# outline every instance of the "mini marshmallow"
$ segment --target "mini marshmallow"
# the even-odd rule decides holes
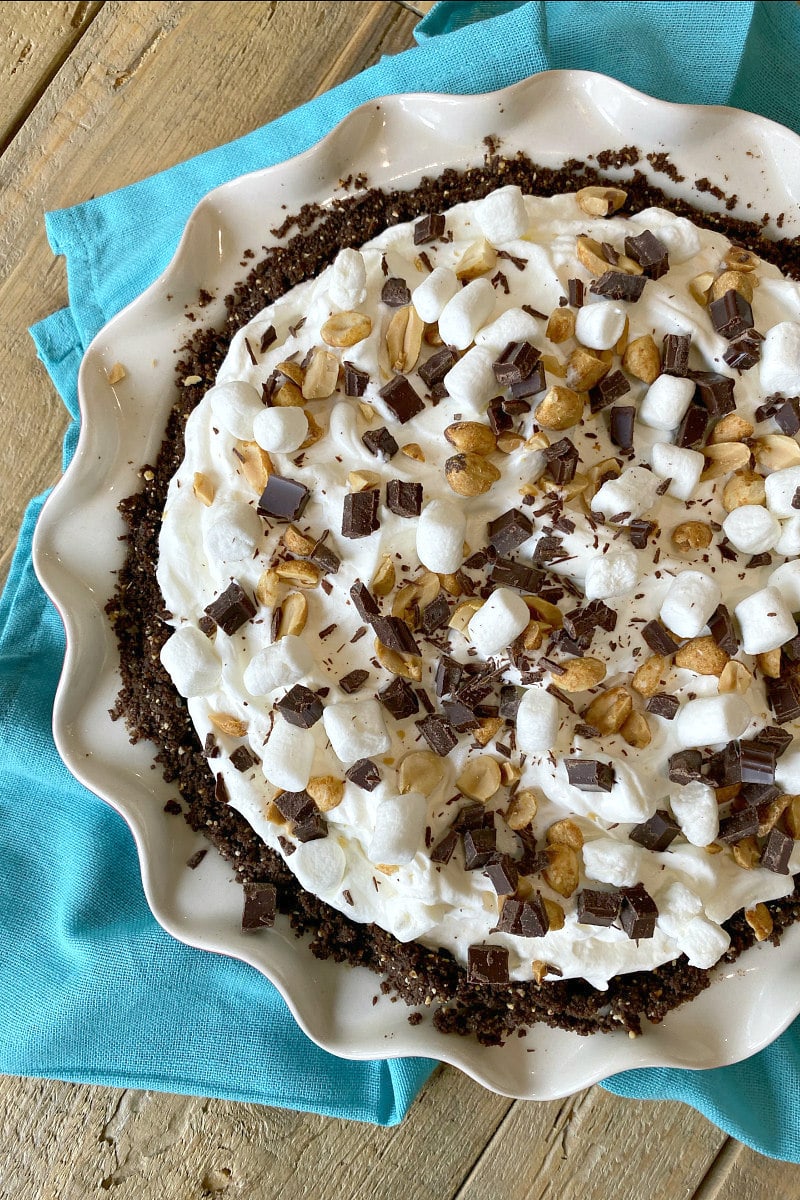
[[[630,513],[629,519],[635,519],[645,515],[653,506],[657,499],[658,477],[651,471],[644,467],[634,466],[622,472],[619,477],[610,479],[603,483],[591,501],[591,508],[609,519],[624,512]]]
[[[460,291],[460,283],[454,271],[448,267],[438,266],[413,290],[412,303],[420,318],[427,323],[437,322],[447,303]]]
[[[680,950],[687,955],[690,966],[702,969],[709,969],[714,966],[730,946],[730,937],[722,927],[712,922],[700,914],[690,919],[679,931],[677,939]]]
[[[603,350],[611,349],[619,340],[625,327],[626,314],[614,304],[604,301],[584,305],[577,311],[575,336],[583,346],[590,349]]]
[[[670,796],[670,805],[674,816],[688,842],[695,846],[703,847],[711,844],[715,839],[719,831],[719,811],[714,789],[707,784],[697,780],[687,784]]]
[[[529,221],[523,196],[520,188],[514,184],[498,189],[476,203],[474,210],[475,217],[485,237],[494,245],[499,245],[522,237],[528,227]]]
[[[357,250],[350,248],[344,248],[339,253],[331,269],[328,292],[331,303],[341,310],[348,310],[363,302],[366,296],[366,269],[363,255]]]
[[[687,261],[699,253],[702,248],[698,231],[692,222],[684,217],[679,217],[664,209],[654,208],[640,211],[630,223],[637,230],[650,230],[667,249],[671,267]]]
[[[324,898],[332,896],[338,889],[343,880],[347,863],[345,852],[334,837],[325,837],[302,843],[298,843],[292,857],[292,872],[297,878],[303,888],[314,895]]]
[[[700,452],[687,448],[676,446],[670,443],[658,442],[651,447],[651,461],[655,474],[662,479],[670,479],[668,494],[683,501],[691,499],[705,465],[704,457]]]
[[[324,728],[335,753],[342,763],[350,764],[359,759],[385,753],[389,750],[391,742],[385,727],[380,703],[374,699],[340,702],[327,705],[323,712]]]
[[[630,549],[611,550],[606,554],[596,554],[589,562],[586,572],[584,591],[587,600],[602,599],[622,595],[632,590],[639,581],[638,557],[635,551]]]
[[[445,306],[439,318],[439,333],[444,343],[463,351],[472,343],[477,332],[487,321],[493,311],[495,303],[495,292],[487,278],[478,278],[469,283],[456,294]]]
[[[206,510],[209,515],[204,531],[205,552],[212,563],[236,563],[252,558],[263,532],[263,524],[254,507],[244,503],[232,501],[216,504]]]
[[[800,561],[786,562],[774,570],[769,577],[768,584],[779,591],[786,605],[793,613],[800,611]]]
[[[781,592],[775,586],[769,586],[751,594],[739,603],[734,609],[742,634],[742,643],[744,651],[749,654],[764,653],[778,648],[797,634],[797,627],[791,610],[785,601]]]
[[[460,568],[464,560],[464,543],[466,531],[466,516],[463,506],[446,499],[437,499],[426,505],[417,521],[416,540],[416,550],[420,563],[429,570],[443,574],[452,574]]]
[[[639,406],[638,418],[643,424],[652,428],[669,431],[678,427],[689,406],[695,391],[695,383],[692,379],[662,374],[649,387]]]
[[[619,887],[632,886],[637,882],[641,855],[641,851],[637,846],[610,838],[601,837],[584,843],[583,854],[585,873],[589,879]]]
[[[761,505],[748,504],[739,506],[730,513],[723,523],[723,532],[735,549],[743,553],[757,554],[769,551],[773,549],[781,534],[780,524],[775,516]]]
[[[467,406],[473,409],[480,409],[497,391],[498,386],[492,369],[493,355],[484,347],[474,346],[458,361],[444,377],[444,384],[450,398],[454,403]]]
[[[277,716],[267,743],[261,751],[261,764],[264,777],[275,787],[291,792],[304,790],[310,779],[315,749],[315,739],[312,731],[289,724],[281,716]]]
[[[742,736],[750,723],[753,714],[744,698],[733,693],[696,699],[687,702],[680,708],[674,722],[673,732],[678,743],[684,748],[724,744]]]
[[[240,380],[235,380],[213,386],[205,395],[205,400],[210,402],[215,423],[224,429],[234,437],[241,440],[251,440],[253,436],[253,422],[257,415],[263,411],[264,407],[260,394],[250,384]]]
[[[776,554],[787,557],[795,557],[800,555],[800,514],[780,522],[781,529],[779,537],[774,547]]]
[[[426,797],[418,792],[411,791],[402,795],[387,795],[378,802],[375,811],[375,822],[372,837],[367,850],[367,857],[375,864],[403,865],[412,861],[423,841],[428,806]]]
[[[254,696],[264,696],[280,686],[290,687],[298,682],[312,671],[314,662],[311,650],[305,641],[295,635],[289,634],[266,646],[250,659],[243,673],[243,682],[248,692]]]
[[[470,620],[468,626],[468,634],[474,646],[482,657],[487,658],[499,653],[510,645],[528,625],[530,620],[530,611],[519,593],[507,588],[501,587],[494,590],[486,601]]]
[[[475,336],[475,344],[500,354],[510,342],[521,341],[532,341],[538,334],[538,322],[534,317],[520,308],[510,308],[489,324],[484,326]]]
[[[518,707],[516,723],[516,737],[517,749],[523,753],[541,753],[552,749],[558,733],[560,718],[558,700],[543,688],[528,687],[523,696]]]
[[[269,452],[290,453],[299,448],[308,434],[308,420],[303,409],[299,407],[264,407],[253,420],[253,437],[260,447]]]
[[[800,377],[800,323],[787,321],[775,325],[767,331],[765,338],[761,345],[760,372],[761,393],[766,394],[777,392],[787,395],[795,395]]]
[[[661,605],[660,615],[666,627],[681,638],[693,638],[698,636],[704,628],[721,601],[721,591],[715,580],[703,572],[691,570],[683,570],[674,578]]]
[[[175,631],[160,650],[160,660],[180,695],[184,697],[193,697],[211,692],[220,680],[221,662],[212,642],[195,626],[186,625]]]
[[[796,466],[774,471],[765,478],[766,503],[767,507],[774,516],[780,518],[789,518],[798,515],[798,508],[792,505],[792,501],[800,485],[800,467]]]

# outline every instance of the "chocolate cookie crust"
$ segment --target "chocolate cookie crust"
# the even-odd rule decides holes
[[[346,246],[358,247],[387,227],[485,195],[500,185],[517,184],[529,194],[547,195],[610,182],[590,164],[572,160],[556,171],[540,167],[523,154],[506,160],[490,145],[484,166],[465,171],[448,170],[407,192],[362,191],[336,200],[328,210],[308,205],[271,234],[280,236],[297,227],[288,245],[271,247],[226,300],[226,316],[221,328],[199,328],[184,346],[176,370],[179,387],[156,464],[142,469],[143,489],[119,505],[129,530],[127,552],[108,611],[119,642],[123,686],[111,716],[125,719],[132,741],[152,740],[166,781],[176,784],[189,826],[204,833],[233,867],[241,883],[271,883],[276,889],[276,908],[287,915],[297,935],[308,935],[315,956],[367,967],[382,976],[381,990],[399,995],[408,1005],[430,1007],[438,1030],[473,1035],[486,1045],[500,1044],[512,1032],[540,1022],[582,1033],[619,1030],[640,1034],[643,1020],[654,1022],[707,987],[713,973],[690,967],[684,956],[655,970],[617,976],[604,993],[579,980],[518,983],[495,987],[473,983],[447,952],[399,942],[375,925],[361,926],[304,891],[279,856],[269,850],[228,802],[212,771],[214,746],[200,747],[185,704],[161,666],[158,653],[171,632],[155,577],[161,516],[170,480],[182,462],[184,422],[216,377],[234,332],[294,285],[315,276]],[[727,213],[703,213],[685,201],[669,198],[637,169],[638,152],[630,147],[596,156],[604,165],[632,167],[625,184],[628,213],[659,205],[723,233],[777,265],[789,276],[800,278],[800,239],[772,243],[763,237],[761,224],[733,220]],[[774,925],[771,941],[778,943],[782,929],[800,917],[799,876],[792,897],[768,904]],[[741,913],[725,924],[732,943],[723,961],[732,962],[755,938]]]

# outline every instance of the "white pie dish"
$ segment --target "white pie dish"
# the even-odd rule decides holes
[[[441,1036],[428,1021],[411,1028],[404,1005],[373,1001],[379,981],[369,972],[317,961],[284,925],[257,939],[240,933],[241,891],[222,860],[211,852],[195,872],[185,862],[199,842],[189,829],[163,813],[163,802],[174,793],[152,769],[152,747],[130,747],[124,726],[108,719],[119,686],[117,646],[104,610],[123,551],[117,503],[139,487],[138,468],[156,456],[173,393],[173,351],[188,335],[184,306],[194,307],[200,287],[222,297],[243,274],[242,250],[261,246],[266,230],[308,201],[328,202],[341,179],[363,170],[373,186],[406,187],[444,167],[479,163],[488,133],[501,137],[504,153],[522,147],[545,166],[632,144],[644,151],[665,151],[688,181],[703,176],[741,198],[733,213],[745,217],[786,213],[781,235],[800,233],[800,139],[763,119],[727,109],[674,106],[650,99],[600,75],[554,71],[482,97],[400,96],[372,102],[356,110],[319,145],[288,163],[235,180],[209,194],[193,213],[172,263],[155,284],[102,330],[86,353],[80,374],[81,437],[74,461],[44,510],[34,547],[37,572],[65,620],[68,650],[53,717],[57,746],[73,774],[122,813],[137,839],[147,900],[160,923],[181,941],[248,961],[276,983],[304,1030],[324,1048],[350,1058],[411,1055],[438,1058],[452,1063],[499,1093],[548,1100],[634,1066],[713,1067],[745,1057],[774,1039],[800,1011],[793,980],[800,948],[800,928],[790,929],[779,953],[765,947],[751,951],[726,972],[724,991],[719,983],[638,1039],[598,1036],[588,1039],[540,1027],[500,1048],[488,1049],[469,1039]],[[127,377],[112,388],[106,374],[117,361],[126,365]],[[660,175],[654,180],[668,192],[687,188]],[[222,311],[219,301],[204,311],[210,321]]]

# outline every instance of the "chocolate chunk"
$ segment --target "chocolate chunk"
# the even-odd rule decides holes
[[[800,718],[800,696],[797,683],[790,677],[783,677],[777,680],[769,678],[765,680],[768,699],[777,723],[782,725]]]
[[[648,544],[649,538],[656,532],[657,528],[656,523],[642,518],[638,518],[629,522],[628,527],[629,538],[632,546],[637,549],[646,549]]]
[[[539,564],[543,564],[561,560],[569,556],[563,548],[562,538],[551,535],[541,535],[533,549],[532,562]]]
[[[570,439],[565,437],[547,447],[543,453],[546,461],[546,472],[558,486],[571,482],[575,475],[580,456],[577,449]]]
[[[444,717],[436,714],[429,714],[423,719],[415,723],[432,751],[442,757],[446,757],[457,744],[458,739],[452,728]]]
[[[759,406],[755,409],[755,420],[760,421],[773,418],[780,409],[785,401],[783,396],[776,393],[770,396]]]
[[[302,790],[298,792],[283,792],[276,796],[273,802],[283,817],[288,821],[294,824],[301,823],[309,818],[316,808],[312,799],[306,791]]]
[[[449,623],[450,609],[445,593],[441,591],[436,598],[422,610],[420,618],[420,626],[423,633],[429,636]]]
[[[415,714],[419,711],[419,701],[414,691],[408,682],[400,677],[396,677],[389,685],[378,694],[378,699],[392,716],[397,720],[404,719]]]
[[[294,837],[302,843],[318,840],[327,837],[328,829],[326,820],[319,811],[315,810],[301,822],[295,824],[292,830]]]
[[[614,767],[609,763],[604,763],[597,760],[582,758],[565,758],[564,763],[570,784],[582,791],[595,792],[610,792],[614,785],[616,777]]]
[[[211,617],[206,614],[198,620],[198,627],[200,630],[206,637],[211,638],[216,630],[216,623]]]
[[[750,329],[740,336],[731,341],[722,358],[726,364],[739,372],[751,369],[760,361],[763,336],[754,329]]]
[[[492,431],[496,434],[511,431],[514,427],[514,421],[512,416],[506,409],[503,397],[497,397],[490,401],[487,410],[487,414]]]
[[[523,901],[510,897],[504,901],[497,925],[492,932],[504,932],[524,937],[543,937],[549,929],[549,917],[541,895],[537,894]]]
[[[261,336],[259,350],[262,355],[266,353],[267,349],[277,341],[277,333],[273,325],[269,325],[264,331]]]
[[[736,783],[768,784],[774,781],[776,765],[776,755],[774,747],[768,743],[761,743],[757,738],[749,741],[732,741],[725,746],[723,752],[723,784],[728,785]]]
[[[611,927],[619,916],[622,900],[621,892],[615,891],[605,891],[590,889],[585,889],[577,896],[577,914],[576,919],[578,923],[602,927]]]
[[[537,362],[529,375],[522,379],[510,385],[511,397],[517,400],[523,400],[537,395],[547,387],[544,367],[541,362]]]
[[[699,750],[693,749],[679,750],[668,758],[668,773],[669,780],[683,786],[702,778],[702,756]]]
[[[445,231],[445,215],[439,213],[425,214],[414,224],[413,235],[414,245],[421,245],[432,241],[442,236]]]
[[[474,802],[460,809],[453,823],[453,828],[462,834],[468,830],[475,830],[483,828],[493,828],[493,816],[480,802]]]
[[[423,497],[423,484],[415,482],[406,482],[398,479],[388,480],[386,487],[386,503],[389,510],[401,517],[412,518],[420,515]]]
[[[494,587],[508,587],[521,591],[533,593],[537,592],[544,579],[543,573],[539,570],[523,563],[504,558],[498,558],[492,566],[491,573],[491,581]]]
[[[402,307],[411,304],[411,293],[405,281],[398,277],[390,277],[384,282],[381,293],[381,301],[389,307]]]
[[[241,927],[243,932],[249,932],[264,928],[268,928],[274,925],[277,908],[277,894],[274,886],[267,883],[246,883],[243,888],[244,898]]]
[[[242,773],[250,769],[259,761],[247,746],[241,745],[234,750],[230,756],[230,760],[235,769]]]
[[[288,723],[299,728],[309,729],[322,717],[323,706],[318,696],[308,688],[300,684],[296,684],[276,703],[276,707]]]
[[[430,857],[431,862],[439,864],[446,864],[450,861],[458,843],[458,834],[455,829],[451,828],[441,839],[431,851]]]
[[[349,397],[360,397],[364,395],[369,379],[369,373],[359,368],[350,362],[344,359],[343,363],[344,371],[344,387],[345,395]]]
[[[455,660],[446,655],[442,655],[438,661],[436,668],[434,681],[436,694],[440,697],[454,694],[457,690],[463,673],[463,666]]]
[[[481,827],[476,829],[470,829],[464,832],[463,840],[466,870],[475,870],[484,868],[489,864],[496,852],[496,832],[494,828]]]
[[[304,484],[297,480],[276,475],[270,475],[257,505],[257,510],[260,515],[267,516],[280,521],[292,522],[301,516],[310,498],[311,492]]]
[[[458,360],[456,353],[448,346],[444,346],[433,354],[417,368],[418,374],[425,384],[430,388],[443,380],[445,375],[449,372]]]
[[[541,357],[541,353],[528,341],[509,342],[501,355],[492,365],[494,374],[497,381],[503,388],[528,378]]]
[[[374,618],[372,622],[373,629],[378,640],[386,647],[399,653],[419,656],[419,648],[407,624],[399,617],[390,616]]]
[[[570,278],[567,282],[569,306],[578,308],[583,306],[585,298],[585,285],[583,281],[577,278]]]
[[[760,865],[773,872],[783,874],[789,874],[789,862],[795,841],[775,826],[769,833],[761,855]]]
[[[498,896],[511,896],[516,891],[519,877],[517,867],[509,855],[501,855],[488,863],[484,873],[490,881]]]
[[[781,650],[782,655],[790,662],[796,662],[800,661],[800,632],[790,639],[782,645]]]
[[[444,700],[441,705],[448,722],[458,733],[467,732],[478,727],[480,723],[473,710],[460,701],[461,700]]]
[[[208,852],[207,848],[201,848],[193,853],[186,861],[186,866],[190,869],[195,870],[203,860]]]
[[[489,668],[475,672],[465,681],[461,681],[456,698],[469,707],[474,709],[486,699],[493,690],[503,672]]]
[[[398,421],[403,425],[424,409],[424,403],[407,379],[401,375],[395,375],[393,379],[381,389],[378,394]]]
[[[635,406],[622,406],[616,405],[610,409],[609,432],[611,443],[624,450],[629,450],[633,448],[633,441],[636,412]]]
[[[725,844],[735,843],[746,837],[755,836],[758,831],[759,821],[757,809],[753,807],[749,807],[733,813],[720,821],[719,833],[717,840]]]
[[[761,743],[772,745],[775,749],[776,759],[780,758],[793,742],[793,738],[791,734],[777,726],[768,726],[761,730],[758,735],[758,739]]]
[[[377,787],[381,780],[380,771],[374,762],[368,758],[363,758],[356,761],[345,773],[346,779],[367,792],[371,792]]]
[[[319,539],[312,551],[309,559],[322,570],[326,574],[336,574],[341,564],[339,557],[328,547],[324,544],[323,539]]]
[[[624,931],[631,940],[651,938],[654,933],[658,909],[652,898],[640,882],[634,886],[621,888],[622,903],[620,913],[620,922]]]
[[[708,622],[709,631],[717,645],[730,656],[736,655],[739,649],[739,641],[731,614],[726,606],[721,603],[712,615]]]
[[[774,419],[784,434],[792,436],[800,432],[800,397],[793,397],[787,399],[774,415]]]
[[[657,809],[653,816],[646,821],[635,826],[629,834],[631,840],[651,851],[664,851],[680,833],[680,828],[668,811],[663,809]]]
[[[509,983],[508,950],[499,946],[478,945],[468,946],[468,972],[467,979],[468,983],[491,986]]]
[[[737,799],[750,807],[756,806],[759,811],[759,819],[760,825],[767,815],[761,811],[781,794],[781,789],[775,782],[764,784],[746,784],[742,786]]]
[[[654,653],[664,656],[672,656],[679,648],[679,643],[675,641],[671,633],[658,621],[653,619],[641,628],[641,635],[646,644]]]
[[[342,677],[339,681],[339,686],[343,692],[348,695],[354,694],[360,690],[369,677],[369,672],[362,669],[354,669]]]
[[[688,373],[689,355],[691,340],[690,334],[666,334],[663,340],[662,370],[664,374],[680,377],[686,377]]]
[[[642,267],[643,272],[654,280],[663,276],[669,269],[669,263],[667,247],[649,229],[636,236],[627,236],[624,241],[625,253]]]
[[[614,300],[633,302],[639,301],[645,286],[646,275],[635,276],[612,270],[608,270],[590,284],[590,292]]]
[[[224,592],[205,608],[204,612],[229,636],[234,634],[238,629],[255,615],[257,607],[241,587],[239,583],[233,581]]]
[[[648,699],[646,706],[647,711],[668,720],[674,719],[680,705],[678,698],[672,695],[665,693],[657,693]]]
[[[598,412],[612,404],[618,399],[630,392],[630,383],[621,370],[616,370],[605,376],[589,390],[590,408],[592,413]]]
[[[796,488],[791,501],[791,507],[796,510],[800,510],[800,487]]]
[[[712,371],[694,371],[691,376],[695,384],[694,402],[702,404],[712,418],[718,418],[735,410],[734,387],[734,379]]]
[[[686,411],[676,433],[676,444],[683,448],[692,448],[705,442],[709,420],[708,411],[703,407],[692,402]]]
[[[344,497],[342,515],[342,535],[351,539],[359,539],[370,535],[379,529],[380,525],[378,514],[380,497],[377,489],[369,489],[361,492],[347,493]]]
[[[362,442],[371,453],[384,461],[391,459],[398,451],[398,444],[387,428],[383,427],[376,430],[367,430],[362,437]]]
[[[708,306],[709,314],[714,330],[730,342],[754,327],[752,310],[750,304],[740,293],[733,289],[729,289],[719,298],[710,302]]]
[[[523,693],[523,689],[512,684],[506,684],[501,687],[499,703],[498,714],[507,721],[512,722],[516,722],[517,712]]]

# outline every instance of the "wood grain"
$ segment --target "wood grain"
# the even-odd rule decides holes
[[[518,1103],[493,1095],[449,1067],[438,1069],[401,1126],[390,1130],[252,1105],[47,1081],[0,1078],[0,1195],[22,1200],[81,1200],[109,1192],[123,1200],[178,1200],[223,1196],[262,1200],[334,1200],[365,1195],[383,1200],[641,1200],[728,1200],[800,1200],[797,1169],[759,1157],[682,1104],[623,1101],[596,1088],[550,1104]],[[58,478],[65,415],[25,333],[28,325],[67,301],[63,268],[46,247],[41,213],[118,187],[248,131],[412,42],[413,24],[430,3],[215,3],[186,2],[0,3],[0,399],[5,435],[0,445],[0,583],[7,565],[27,498]]]

